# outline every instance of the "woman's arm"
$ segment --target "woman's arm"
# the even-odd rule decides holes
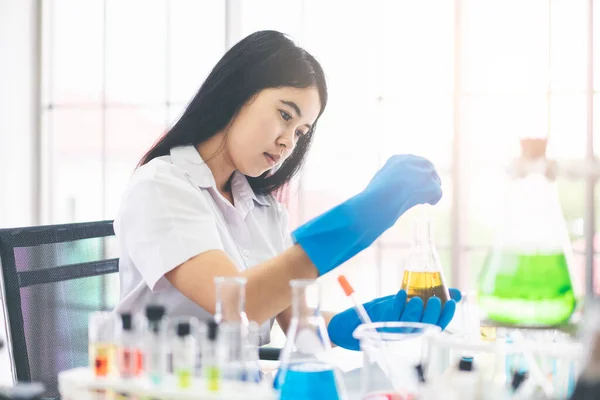
[[[289,281],[295,279],[316,279],[318,275],[317,270],[304,251],[299,245],[294,245],[276,257],[243,271],[239,271],[235,264],[223,251],[217,250],[207,251],[192,258],[165,274],[168,281],[179,291],[210,313],[215,314],[216,295],[214,278],[218,276],[239,276],[247,278],[246,291],[246,310],[249,320],[258,322],[260,324],[281,313],[291,305],[291,292]]]

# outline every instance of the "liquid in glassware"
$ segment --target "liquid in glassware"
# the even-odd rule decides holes
[[[96,377],[105,377],[109,376],[111,363],[113,362],[114,346],[110,344],[100,343],[95,344],[91,343],[89,345],[89,350],[90,365],[92,368]]]
[[[407,300],[408,300],[414,297],[420,297],[425,305],[430,297],[439,297],[443,306],[446,301],[450,299],[448,290],[445,285],[441,272],[437,271],[417,271],[405,270],[402,281],[401,288],[407,292]]]
[[[432,297],[437,297],[441,300],[442,306],[450,298],[448,290],[446,286],[438,254],[433,241],[433,230],[432,221],[428,219],[415,219],[412,224],[412,238],[411,247],[407,257],[402,281],[401,288],[407,292],[407,301],[416,296],[421,298],[425,304]]]
[[[292,317],[287,332],[286,344],[280,353],[280,366],[274,380],[274,387],[279,390],[280,400],[314,399],[326,399],[337,400],[347,397],[341,372],[337,366],[328,360],[331,347],[325,321],[321,313],[321,293],[319,283],[314,280],[291,280],[290,284],[292,291]]]
[[[525,327],[550,327],[568,322],[575,309],[577,289],[573,286],[569,266],[573,253],[569,234],[556,188],[555,162],[547,159],[545,154],[547,138],[522,138],[521,143],[521,155],[512,161],[509,179],[505,185],[504,207],[495,236],[494,244],[484,262],[478,285],[479,306],[486,318],[497,323]]]
[[[300,362],[296,364],[291,364],[285,374],[285,383],[282,387],[280,395],[280,400],[293,400],[301,398],[314,398],[317,391],[323,399],[339,400],[340,398],[336,382],[336,375],[332,367],[323,363],[310,361],[306,362]]]
[[[521,254],[506,251],[491,253],[486,260],[480,280],[479,301],[482,307],[487,313],[489,319],[503,323],[527,326],[548,326],[566,323],[575,309],[576,301],[566,259],[564,253],[546,254]]]

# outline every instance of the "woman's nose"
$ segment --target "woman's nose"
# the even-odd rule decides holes
[[[280,151],[284,152],[292,152],[295,146],[296,142],[296,138],[294,132],[290,133],[291,132],[287,131],[282,135],[280,136],[279,141]]]

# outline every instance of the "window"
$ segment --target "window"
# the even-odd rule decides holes
[[[373,246],[342,267],[364,299],[396,291],[400,283],[399,271],[408,241],[409,216],[423,214],[435,217],[437,243],[448,281],[465,289],[473,287],[494,233],[505,166],[518,152],[520,135],[550,136],[549,156],[565,162],[583,162],[587,156],[588,95],[594,93],[593,128],[596,154],[600,154],[600,73],[595,73],[593,86],[587,80],[589,31],[594,35],[594,71],[600,70],[600,0],[594,0],[594,26],[588,27],[588,0],[571,0],[482,2],[477,0],[420,2],[370,1],[339,3],[314,0],[227,1],[235,12],[227,13],[223,2],[184,0],[91,0],[83,4],[75,0],[45,0],[43,18],[44,113],[43,117],[45,222],[65,222],[114,217],[123,188],[141,155],[178,115],[227,46],[258,29],[275,29],[288,33],[321,61],[328,78],[330,101],[320,123],[315,142],[292,201],[292,228],[361,190],[390,154],[412,152],[427,156],[437,165],[444,183],[445,197],[438,207],[416,207]],[[583,271],[584,176],[558,179],[558,190],[571,236],[580,255],[577,269]],[[337,309],[349,306],[337,289],[326,291],[323,307]],[[337,286],[328,275],[323,284]]]
[[[519,138],[523,135],[550,136],[548,155],[560,161],[582,161],[586,158],[587,135],[587,78],[588,2],[561,0],[524,3],[520,1],[486,2],[471,0],[458,2],[438,1],[433,3],[377,1],[347,3],[341,11],[337,4],[315,0],[294,1],[290,11],[281,9],[276,1],[264,1],[241,13],[244,28],[239,33],[239,39],[256,29],[280,29],[291,34],[321,62],[327,75],[330,94],[328,108],[322,119],[292,207],[295,225],[307,220],[361,190],[389,154],[412,152],[428,157],[435,163],[442,175],[445,197],[437,207],[418,207],[408,213],[373,246],[342,267],[364,299],[396,291],[399,286],[403,253],[408,245],[410,216],[430,215],[436,220],[436,242],[448,281],[465,289],[474,288],[484,258],[491,244],[501,205],[499,201],[507,165],[519,152]],[[582,251],[584,207],[584,178],[561,178],[557,183],[561,203],[576,250]],[[325,293],[324,307],[338,309],[348,305],[336,288]],[[600,29],[595,25],[596,65],[600,51]],[[464,237],[457,238],[453,233],[454,220],[460,225]],[[599,132],[600,108],[596,100],[595,133]],[[332,277],[324,277],[325,284],[336,286]],[[580,256],[576,269],[583,271],[583,260]],[[597,4],[595,22],[600,15]],[[458,140],[458,153],[453,147]]]
[[[61,223],[114,218],[124,187],[144,153],[178,116],[225,50],[225,8],[222,2],[186,0],[158,0],[149,2],[141,0],[91,0],[87,2],[72,0],[45,0],[43,4],[43,91],[42,140],[45,159],[43,165],[44,207],[42,214],[44,223]]]

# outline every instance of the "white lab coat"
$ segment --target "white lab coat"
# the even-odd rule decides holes
[[[242,271],[276,256],[293,244],[288,229],[288,216],[284,207],[271,196],[255,195],[243,173],[235,172],[231,182],[235,208],[217,191],[212,173],[193,145],[171,149],[170,155],[157,158],[136,170],[127,187],[114,226],[120,249],[120,301],[115,311],[142,312],[148,303],[165,305],[169,316],[191,315],[205,321],[213,316],[175,289],[163,275],[193,257],[205,251],[216,249],[223,250]],[[269,342],[270,322],[261,325],[260,338],[261,345]],[[209,269],[210,265],[198,266]]]

